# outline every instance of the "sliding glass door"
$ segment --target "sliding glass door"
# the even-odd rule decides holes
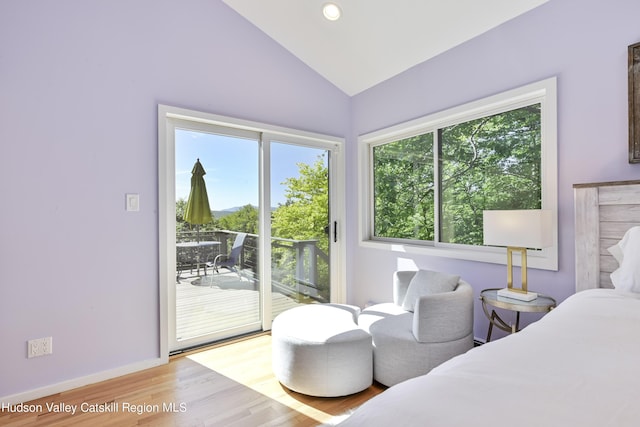
[[[331,221],[329,206],[329,162],[330,150],[321,148],[272,141],[271,146],[271,198],[273,207],[271,217],[271,259],[272,315],[275,316],[295,304],[331,302],[329,238],[334,232],[334,227]]]
[[[258,239],[259,159],[259,134],[239,133],[229,129],[183,123],[175,129],[176,247],[175,343],[179,348],[261,329],[260,280],[257,261],[259,257]],[[190,211],[198,194],[193,189],[197,182],[196,165],[201,171],[211,214],[206,221],[191,219]]]
[[[340,242],[338,238],[341,211],[332,207],[341,194],[341,174],[335,165],[340,163],[340,140],[266,126],[262,128],[229,119],[222,123],[219,117],[192,112],[161,106],[159,118],[165,125],[160,127],[160,200],[161,204],[160,229],[161,292],[166,292],[166,322],[168,351],[175,351],[247,333],[270,329],[272,319],[284,310],[303,304],[341,301],[344,295],[339,264]]]

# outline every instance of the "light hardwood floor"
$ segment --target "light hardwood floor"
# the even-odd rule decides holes
[[[5,410],[0,413],[0,425],[7,426],[189,426],[247,426],[316,426],[359,406],[386,388],[376,383],[362,392],[351,396],[335,398],[316,398],[289,391],[278,383],[271,371],[271,335],[263,334],[239,341],[173,357],[169,364],[29,402],[38,411],[32,412],[19,412],[15,410]],[[61,404],[69,406],[60,413],[53,410]],[[75,415],[70,412],[74,404],[77,408]]]

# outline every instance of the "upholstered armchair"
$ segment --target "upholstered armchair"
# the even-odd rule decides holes
[[[393,302],[377,304],[364,309],[358,319],[359,326],[366,330],[372,335],[373,343],[374,379],[384,385],[391,386],[405,380],[428,373],[432,368],[457,355],[464,353],[473,347],[473,291],[470,285],[456,276],[438,272],[422,270],[418,271],[396,271],[393,276]]]

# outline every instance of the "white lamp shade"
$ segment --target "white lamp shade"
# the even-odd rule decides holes
[[[539,249],[552,246],[552,212],[549,210],[487,210],[483,212],[483,224],[484,244],[492,246],[506,246],[526,248]]]

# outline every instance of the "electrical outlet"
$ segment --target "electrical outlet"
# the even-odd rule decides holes
[[[27,356],[30,358],[37,357],[49,354],[52,354],[52,337],[47,337],[43,338],[36,339],[27,341],[28,352]]]
[[[39,340],[29,340],[28,343],[28,358],[32,358],[38,356],[40,351],[39,348],[39,344],[40,344]]]
[[[45,337],[47,338],[42,338],[41,345],[42,355],[45,355],[52,354],[52,337]]]

